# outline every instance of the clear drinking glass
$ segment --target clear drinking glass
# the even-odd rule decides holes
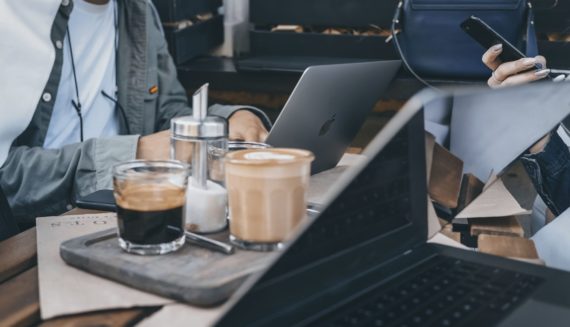
[[[184,222],[183,209],[186,199],[186,191],[188,176],[188,168],[184,163],[173,161],[148,161],[138,160],[118,164],[113,169],[114,194],[117,205],[117,211],[119,242],[120,247],[127,252],[145,255],[163,254],[175,251],[184,245]]]
[[[236,245],[249,250],[269,251],[281,248],[284,242],[306,216],[306,197],[310,175],[310,167],[315,155],[308,151],[295,149],[266,148],[268,149],[254,149],[229,152],[226,156],[226,186],[228,191],[230,218],[230,240]]]

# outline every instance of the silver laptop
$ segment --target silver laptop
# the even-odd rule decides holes
[[[364,123],[366,118],[375,104],[385,92],[397,73],[401,65],[401,61],[382,61],[374,62],[315,66],[307,68],[289,98],[268,137],[266,143],[276,147],[286,147],[306,149],[313,152],[316,158],[312,166],[312,174],[335,167],[346,150]]]

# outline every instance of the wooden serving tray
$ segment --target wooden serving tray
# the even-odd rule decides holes
[[[235,253],[231,255],[226,255],[196,246],[188,243],[176,252],[164,255],[152,256],[143,256],[125,253],[118,245],[116,229],[111,229],[69,240],[60,245],[60,255],[66,263],[80,269],[130,286],[138,289],[195,305],[202,306],[214,306],[229,298],[232,294],[250,274],[259,271],[267,266],[276,253],[253,252],[236,249]],[[223,232],[209,236],[221,241],[228,242],[228,232]]]

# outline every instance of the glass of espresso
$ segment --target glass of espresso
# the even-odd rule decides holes
[[[232,243],[247,250],[270,251],[281,248],[286,240],[306,216],[306,197],[310,175],[310,165],[314,158],[312,153],[304,150],[292,149],[266,148],[268,149],[253,149],[231,152],[226,155],[226,185],[228,192],[230,219],[230,239]]]
[[[146,161],[138,160],[118,164],[113,169],[114,196],[117,204],[118,238],[120,247],[127,252],[144,255],[151,255],[164,254],[175,251],[184,245],[184,223],[183,208],[185,203],[186,189],[188,177],[188,166],[178,161]]]

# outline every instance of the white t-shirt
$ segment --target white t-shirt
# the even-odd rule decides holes
[[[71,35],[71,42],[77,77],[80,101],[82,107],[84,139],[113,136],[119,133],[119,115],[114,102],[102,95],[101,90],[116,99],[115,42],[116,38],[115,19],[115,1],[111,0],[106,5],[97,5],[88,3],[83,0],[74,0],[74,7],[69,20],[69,33],[63,42],[63,62],[62,73],[52,115],[44,144],[44,148],[60,148],[65,145],[80,142],[80,122],[76,111],[72,104],[72,100],[77,102],[70,50],[68,39]]]

